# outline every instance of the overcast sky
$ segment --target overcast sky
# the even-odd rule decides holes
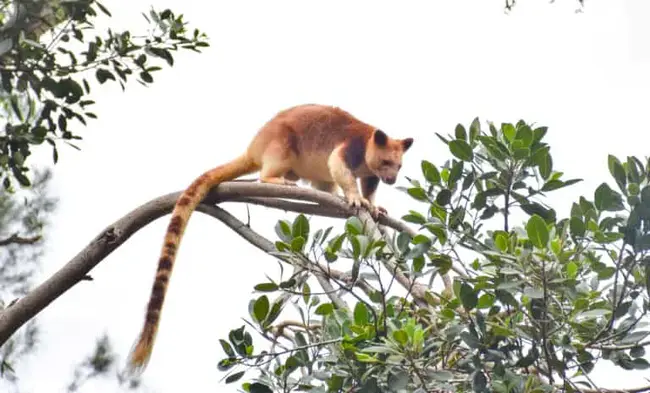
[[[648,0],[605,1],[589,0],[584,13],[575,13],[575,1],[522,0],[510,15],[503,14],[503,0],[423,1],[214,1],[131,0],[125,8],[117,8],[121,2],[105,2],[115,16],[107,23],[136,31],[145,27],[141,14],[152,4],[184,13],[191,25],[207,32],[213,45],[202,54],[178,54],[174,68],[158,72],[154,86],[144,89],[134,81],[123,94],[117,86],[96,87],[93,91],[99,118],[83,130],[82,152],[63,148],[53,184],[61,201],[49,238],[42,277],[47,277],[67,262],[105,227],[139,205],[157,196],[184,188],[200,173],[238,155],[261,125],[279,110],[300,103],[311,102],[338,105],[396,137],[415,137],[415,143],[405,158],[404,174],[418,177],[421,158],[441,164],[449,154],[433,133],[451,133],[458,122],[467,124],[477,115],[483,120],[515,122],[520,119],[551,127],[548,136],[556,166],[567,178],[582,177],[586,181],[565,191],[558,191],[554,198],[559,214],[567,214],[571,203],[582,194],[592,198],[594,188],[607,177],[606,154],[645,156],[648,152],[647,110],[650,106],[650,29]],[[174,271],[153,356],[144,379],[155,392],[208,391],[235,392],[235,388],[218,385],[217,361],[223,356],[218,341],[245,318],[252,287],[268,275],[278,277],[277,264],[216,221],[196,213],[191,220]],[[94,282],[82,282],[47,308],[39,317],[43,328],[41,350],[17,370],[27,393],[63,392],[72,374],[72,364],[85,356],[99,334],[109,331],[122,364],[140,330],[168,215],[140,231],[92,271]],[[644,384],[640,374],[624,374],[604,364],[592,378],[610,387],[632,387]],[[405,214],[410,199],[382,184],[377,200],[395,216]],[[273,225],[283,212],[251,207],[253,228],[274,240]],[[82,392],[115,392],[114,385],[91,382]],[[244,207],[226,203],[227,209],[245,220]],[[314,219],[311,226],[325,226],[326,221]]]

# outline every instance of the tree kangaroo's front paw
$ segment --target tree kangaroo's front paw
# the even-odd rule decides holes
[[[372,217],[376,220],[381,216],[383,216],[387,215],[387,211],[384,207],[375,205],[373,205],[371,209],[371,213]]]
[[[371,203],[365,198],[359,195],[356,195],[348,197],[348,203],[351,207],[358,208],[362,207],[362,206],[370,210],[371,208]]]
[[[298,186],[297,182],[285,179],[284,180],[284,185],[291,186],[296,186],[296,187]]]

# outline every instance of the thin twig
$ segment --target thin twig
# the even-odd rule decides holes
[[[43,238],[39,235],[25,238],[21,237],[16,233],[7,238],[0,241],[0,246],[5,246],[11,244],[27,245],[34,244]]]

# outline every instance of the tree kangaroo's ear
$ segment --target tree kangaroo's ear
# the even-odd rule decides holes
[[[374,133],[373,138],[375,144],[379,146],[386,146],[388,140],[388,136],[381,130],[377,129]]]
[[[410,148],[413,143],[413,138],[407,138],[402,140],[403,151],[405,152]]]

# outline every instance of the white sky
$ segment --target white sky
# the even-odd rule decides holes
[[[200,173],[237,155],[261,125],[279,110],[298,103],[313,102],[338,105],[396,137],[414,136],[416,142],[407,155],[403,174],[420,177],[420,160],[426,158],[440,164],[449,155],[433,132],[450,133],[458,121],[467,125],[477,114],[483,120],[516,122],[519,118],[551,127],[548,135],[557,168],[564,169],[567,178],[582,177],[585,182],[555,194],[559,214],[565,214],[580,194],[592,197],[594,188],[607,176],[606,154],[643,156],[648,153],[647,120],[650,54],[650,5],[646,0],[588,1],[586,12],[575,14],[575,2],[522,1],[509,16],[503,13],[503,0],[425,1],[217,1],[130,0],[128,7],[117,8],[118,2],[106,2],[115,16],[109,23],[137,30],[144,25],[140,14],[151,4],[184,13],[189,22],[210,34],[212,46],[202,54],[178,54],[176,67],[157,73],[155,85],[146,89],[133,82],[123,94],[117,86],[94,88],[99,119],[83,130],[82,152],[62,148],[60,163],[56,166],[55,187],[62,201],[49,235],[43,278],[55,272],[109,224],[151,198],[186,187]],[[217,361],[223,356],[217,340],[242,323],[253,285],[278,274],[277,264],[216,221],[196,213],[188,227],[168,295],[157,344],[144,381],[156,392],[211,391],[235,392],[235,388],[218,385]],[[41,350],[18,369],[26,393],[63,392],[71,377],[73,363],[83,358],[101,333],[108,330],[123,363],[140,328],[168,216],[141,230],[92,272],[95,281],[78,284],[39,315],[43,330]],[[624,373],[604,365],[593,378],[609,387],[632,387],[644,384],[640,374]],[[397,217],[412,205],[408,197],[383,185],[377,200]],[[252,207],[252,227],[274,240],[273,226],[283,213]],[[89,383],[81,392],[116,392],[113,384]],[[230,203],[226,208],[245,220],[245,208]],[[311,226],[325,225],[324,221],[315,219]]]

